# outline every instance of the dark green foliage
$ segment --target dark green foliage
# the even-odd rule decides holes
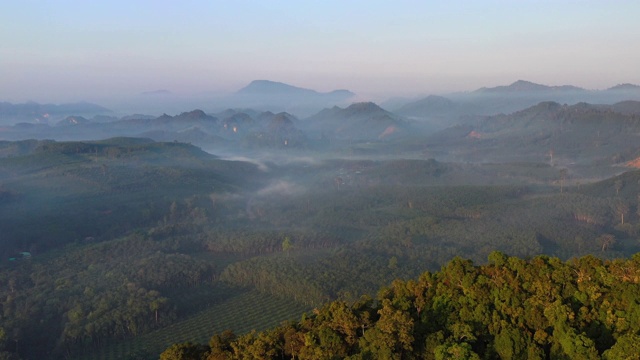
[[[125,234],[133,229],[154,226],[160,221],[177,221],[178,217],[196,217],[206,222],[214,213],[210,194],[236,191],[252,182],[247,177],[257,178],[255,166],[245,163],[221,161],[193,146],[177,143],[156,143],[143,139],[115,139],[111,141],[89,142],[44,142],[31,155],[0,159],[0,229],[3,236],[0,246],[0,254],[7,255],[16,251],[36,250],[40,252],[72,242],[81,242],[88,238],[100,241]],[[164,217],[174,201],[185,202],[178,213],[171,214],[173,218]],[[33,226],[32,221],[37,221],[38,226]]]
[[[302,320],[263,332],[243,335],[235,339],[225,334],[213,336],[211,344],[228,359],[260,358],[279,359],[351,358],[356,359],[549,359],[632,359],[637,355],[640,326],[636,316],[640,306],[640,297],[630,295],[640,293],[640,263],[637,255],[631,260],[602,261],[593,257],[576,258],[566,262],[548,256],[538,256],[527,261],[493,252],[487,265],[475,266],[468,260],[456,258],[436,273],[424,273],[416,280],[404,281],[396,280],[387,288],[381,290],[375,302],[365,300],[349,305],[342,301],[330,302],[314,310],[313,314],[303,316]]]
[[[208,350],[206,346],[189,343],[184,343],[180,344],[176,344],[172,346],[163,352],[160,356],[160,360],[201,360],[205,359],[205,355]]]

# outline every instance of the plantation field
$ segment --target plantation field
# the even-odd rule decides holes
[[[263,294],[253,290],[243,290],[236,295],[196,313],[185,319],[166,327],[132,339],[111,344],[96,351],[91,350],[73,359],[78,360],[101,360],[134,359],[138,356],[143,357],[156,357],[171,344],[190,341],[190,342],[207,343],[212,335],[229,329],[238,334],[248,333],[252,330],[260,331],[277,325],[284,321],[299,319],[302,314],[311,309],[298,303]]]

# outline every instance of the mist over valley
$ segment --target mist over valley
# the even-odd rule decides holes
[[[322,92],[261,79],[216,102],[191,100],[192,107],[158,115],[145,112],[152,100],[175,105],[171,91],[155,91],[139,95],[145,98],[130,114],[87,102],[54,105],[1,103],[0,112],[0,260],[3,355],[26,359],[109,359],[113,358],[152,359],[169,352],[172,344],[188,342],[206,344],[214,334],[230,329],[238,335],[275,326],[333,301],[357,304],[362,295],[374,296],[382,286],[443,268],[461,257],[483,265],[498,252],[525,259],[569,259],[590,255],[605,259],[629,258],[640,250],[639,230],[640,89],[633,85],[620,85],[604,90],[586,90],[572,86],[546,86],[520,80],[506,86],[386,102],[357,101],[359,96],[347,90]],[[602,353],[612,348],[613,342],[605,340],[597,346]],[[228,351],[210,344],[200,352]],[[415,345],[417,349],[433,355],[433,348]],[[347,341],[352,352],[365,350]],[[477,341],[470,348],[481,351]]]

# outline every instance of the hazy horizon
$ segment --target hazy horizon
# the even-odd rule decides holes
[[[541,1],[433,2],[328,1],[317,4],[290,2],[190,2],[176,3],[143,1],[129,2],[87,3],[66,0],[6,2],[0,15],[3,26],[0,32],[0,101],[74,102],[87,101],[107,103],[162,89],[182,97],[214,97],[235,92],[255,79],[266,79],[324,92],[345,88],[366,99],[448,93],[509,84],[519,79],[555,86],[568,84],[590,89],[602,89],[623,83],[640,83],[636,64],[640,61],[640,48],[633,46],[640,38],[635,16],[640,12],[640,3],[628,1],[607,2],[589,1]]]

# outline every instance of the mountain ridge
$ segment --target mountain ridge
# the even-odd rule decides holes
[[[42,104],[31,101],[16,104],[9,102],[0,102],[0,124],[7,124],[21,122],[29,122],[44,123],[62,120],[68,116],[92,115],[101,114],[112,113],[112,110],[97,104],[83,101],[72,103],[50,104]]]
[[[253,94],[251,95],[261,94],[276,95],[274,94],[289,95],[302,95],[311,96],[324,95],[355,96],[355,93],[345,89],[339,89],[328,92],[319,92],[315,90],[299,87],[281,82],[266,80],[253,80],[247,85],[236,92],[236,94]]]
[[[515,92],[528,92],[551,91],[585,91],[585,89],[571,85],[551,86],[540,84],[525,80],[518,80],[508,85],[499,86],[493,87],[482,87],[474,92],[490,92],[494,93]]]
[[[397,115],[386,110],[372,102],[359,102],[352,104],[345,108],[335,106],[331,108],[325,108],[316,114],[307,118],[302,122],[307,129],[313,131],[320,131],[325,134],[341,139],[364,140],[380,140],[398,132],[405,127],[406,121]]]

